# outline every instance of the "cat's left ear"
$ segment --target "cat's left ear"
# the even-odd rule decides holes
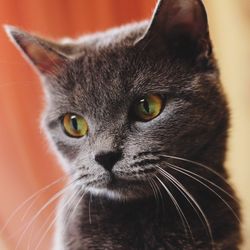
[[[157,43],[157,46],[165,45],[171,52],[183,57],[189,57],[208,56],[211,52],[211,44],[209,36],[208,23],[206,11],[204,6],[201,0],[159,0],[148,29],[141,40],[145,40]]]
[[[32,35],[13,26],[5,25],[4,28],[11,40],[22,53],[29,62],[37,69],[40,74],[45,75],[54,75],[59,73],[59,72],[67,62],[68,58],[62,53],[57,49],[56,43],[49,41],[34,35]]]

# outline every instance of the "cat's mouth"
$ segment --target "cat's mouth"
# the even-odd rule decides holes
[[[129,185],[137,185],[142,184],[143,181],[141,180],[132,180],[124,179],[118,176],[115,176],[113,173],[110,177],[110,181],[108,182],[106,187],[111,190],[114,190],[119,188],[126,187]]]
[[[126,199],[142,197],[149,196],[147,195],[151,194],[151,190],[147,184],[146,185],[147,179],[144,178],[146,177],[138,178],[124,178],[120,176],[113,173],[108,173],[104,175],[103,175],[96,179],[88,183],[85,187],[90,193],[93,193],[97,195],[103,195],[115,198],[126,198]]]
[[[114,190],[122,187],[126,187],[129,185],[136,185],[141,184],[146,181],[142,178],[143,179],[135,178],[124,178],[120,176],[116,175],[112,173],[110,173],[106,175],[103,175],[95,180],[91,181],[88,185],[88,186],[92,186],[110,189]]]

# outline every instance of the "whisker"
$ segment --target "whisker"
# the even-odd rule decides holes
[[[159,198],[157,192],[157,190],[156,190],[154,185],[153,184],[151,179],[148,179],[148,182],[153,192],[155,201],[156,201],[156,210],[157,212],[155,213],[159,214],[157,213],[159,210],[159,199],[158,201]]]
[[[38,196],[36,197],[35,197],[29,206],[26,210],[24,214],[21,219],[21,222],[23,222],[28,215],[30,211],[38,199],[40,197]]]
[[[159,156],[173,159],[178,160],[185,162],[190,163],[203,168],[209,171],[214,174],[222,180],[228,185],[230,186],[230,185],[226,179],[220,174],[214,170],[212,168],[201,163],[190,160],[183,158],[175,156],[167,155],[161,155]]]
[[[60,197],[65,191],[66,190],[62,190],[60,191],[50,199],[48,200],[50,201],[46,202],[44,206],[43,205],[41,209],[39,209],[39,210],[28,224],[27,226],[21,235],[18,241],[17,242],[17,246],[16,244],[15,250],[18,249],[19,246],[25,234],[36,219],[42,212],[46,208],[54,201]]]
[[[193,234],[189,223],[183,211],[179,205],[177,201],[173,195],[170,191],[158,176],[154,175],[155,177],[159,182],[165,190],[169,196],[175,206],[180,218],[183,225],[186,236],[188,239],[188,230],[193,241]]]
[[[37,250],[46,236],[49,231],[55,223],[59,216],[59,214],[57,214],[50,224],[49,224],[47,228],[41,237],[35,248],[35,250]],[[74,201],[74,200],[78,195],[81,191],[75,191],[70,197],[65,204],[64,203],[63,209],[67,207],[70,203]]]
[[[90,192],[89,203],[89,207],[88,205],[89,210],[88,208],[89,214],[89,224],[92,224],[91,213],[91,205],[92,199],[92,195]]]
[[[32,218],[30,222],[27,225],[16,244],[15,250],[18,249],[19,246],[25,234],[28,230],[30,227],[42,212],[50,205],[67,191],[71,186],[74,182],[74,181],[67,186],[58,192],[49,199],[39,210]]]
[[[208,179],[194,172],[180,167],[174,164],[168,163],[167,164],[169,165],[177,168],[182,170],[195,176],[207,182],[213,186],[217,188],[222,192],[228,196],[236,202],[238,203],[238,200],[233,196],[222,188],[215,183]]]
[[[71,218],[74,214],[79,205],[84,197],[87,193],[87,191],[85,191],[80,197],[73,210],[71,212],[69,208],[67,215],[64,217],[67,218],[67,221],[70,222]],[[78,197],[78,196],[81,192],[81,191],[80,189],[77,193],[76,197]],[[65,227],[62,234],[63,234],[65,229],[67,228]],[[66,224],[66,221],[65,222]]]
[[[204,186],[216,195],[231,211],[235,217],[237,219],[239,223],[241,222],[240,218],[237,216],[235,212],[229,204],[216,192],[210,187],[206,184],[200,180],[193,176],[191,175],[194,175],[207,181],[211,184],[213,184],[222,191],[230,197],[235,200],[232,196],[218,186],[212,182],[190,171],[182,169],[180,167],[167,163],[168,166],[173,169],[185,175],[198,182],[202,185]]]
[[[188,202],[194,210],[202,223],[206,229],[207,232],[212,244],[213,247],[214,243],[214,242],[211,229],[210,224],[206,216],[201,208],[197,202],[187,189],[174,177],[170,174],[161,168],[162,167],[157,166],[157,167],[164,176],[168,178],[172,183],[180,192],[186,198]],[[201,217],[202,215],[202,219]]]
[[[40,233],[40,231],[41,233],[44,228],[46,232],[46,228],[50,221],[52,219],[52,221],[55,221],[51,218],[53,218],[53,217],[55,213],[56,209],[52,209],[54,210],[49,214],[47,218],[41,227],[41,230],[39,230],[38,236]],[[75,196],[76,192],[73,193],[73,199]],[[29,248],[27,249],[30,249],[30,241],[29,244]],[[72,197],[70,197],[69,199],[70,201]],[[68,204],[68,203],[69,202],[65,203]],[[56,216],[57,218],[57,215]],[[67,216],[66,217],[67,219]],[[49,232],[49,229],[48,230]],[[41,240],[41,237],[40,238]]]
[[[80,197],[73,210],[70,214],[69,217],[69,222],[71,218],[75,212],[82,200],[87,193],[88,192],[84,192],[81,197]]]
[[[0,234],[2,234],[7,227],[14,216],[29,202],[34,198],[47,190],[51,187],[66,179],[68,177],[62,177],[54,181],[48,185],[42,188],[33,194],[20,204],[11,214],[5,223],[0,231]]]
[[[35,236],[35,238],[37,238],[37,234],[39,235],[42,230],[46,227],[49,222],[53,217],[55,210],[53,210],[48,216],[43,224],[40,228],[39,233],[38,232]],[[28,245],[27,249],[29,250],[32,242],[33,236],[32,232],[29,237]]]
[[[67,219],[68,221],[69,216],[71,213],[70,209],[71,210],[70,208],[72,207],[69,206],[65,214],[64,213],[65,220],[65,224]],[[80,193],[81,191],[82,190],[77,190],[79,191],[74,192],[75,194],[72,199],[72,204],[74,201]]]
[[[159,199],[161,202],[162,206],[163,216],[165,215],[165,205],[164,201],[163,196],[159,187],[155,181],[156,180],[152,179],[152,182],[155,187],[156,191],[156,193],[160,194],[159,195]]]

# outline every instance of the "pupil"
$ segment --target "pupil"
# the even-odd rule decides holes
[[[144,100],[143,105],[143,106],[147,113],[151,112],[150,111],[150,109],[148,101]]]
[[[77,120],[75,116],[71,117],[71,119],[72,127],[76,130],[78,130],[78,125]]]

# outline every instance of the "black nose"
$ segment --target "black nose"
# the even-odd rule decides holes
[[[111,171],[116,162],[118,162],[122,157],[122,153],[119,151],[115,152],[102,152],[96,155],[95,158],[96,162],[97,162],[105,168],[106,170]]]

